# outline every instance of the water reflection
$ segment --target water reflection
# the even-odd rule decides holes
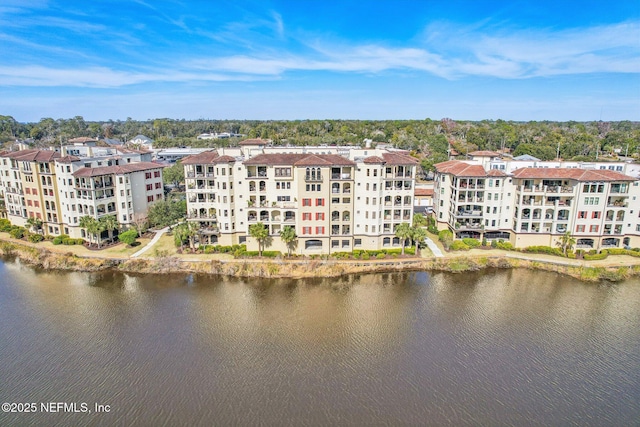
[[[584,284],[559,275],[521,270],[493,271],[460,275],[416,273],[349,276],[333,279],[301,280],[247,280],[195,275],[137,275],[114,273],[58,273],[32,269],[15,262],[0,263],[0,361],[0,394],[25,401],[88,400],[112,404],[118,410],[101,418],[65,413],[53,421],[60,424],[189,424],[346,425],[382,424],[487,425],[631,425],[640,417],[634,397],[640,393],[640,283],[634,281],[613,285]],[[26,423],[51,424],[51,419],[41,413]],[[0,415],[0,425],[20,423],[25,420]]]

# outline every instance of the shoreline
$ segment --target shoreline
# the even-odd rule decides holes
[[[506,269],[511,268],[522,268],[553,272],[569,276],[585,282],[616,282],[635,277],[640,277],[640,259],[622,255],[613,255],[610,259],[599,261],[577,261],[542,255],[505,252],[460,254],[448,254],[444,257],[412,257],[374,260],[298,259],[256,258],[232,259],[187,259],[168,254],[152,257],[111,257],[94,255],[86,256],[71,252],[54,251],[26,242],[0,236],[0,255],[5,256],[16,256],[25,264],[46,269],[90,272],[112,270],[128,273],[149,274],[184,273],[206,274],[238,277],[279,278],[292,278],[335,277],[352,274],[381,273],[417,271],[461,273],[492,268]]]

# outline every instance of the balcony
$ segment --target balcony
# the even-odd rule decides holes
[[[332,173],[331,175],[331,179],[334,180],[350,180],[351,178],[351,174],[347,173]]]
[[[305,181],[310,182],[320,182],[323,180],[322,175],[323,174],[317,173],[319,174],[315,174],[305,175]]]

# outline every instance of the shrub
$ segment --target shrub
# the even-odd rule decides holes
[[[368,252],[366,252],[362,254],[361,259],[365,260],[369,260],[370,258],[370,256]]]
[[[449,249],[453,241],[453,233],[449,230],[441,230],[438,234],[439,239],[443,244],[446,249]]]
[[[64,235],[60,235],[53,238],[52,243],[55,245],[61,245],[64,239],[68,239],[69,237],[68,235],[62,234]]]
[[[16,226],[12,226],[10,230],[9,231],[10,236],[13,238],[18,239],[22,239],[26,233],[26,229],[23,227]]]
[[[487,246],[487,239],[483,237],[482,242],[482,246]]]
[[[587,260],[602,260],[607,258],[609,254],[607,250],[602,250],[600,253],[592,254],[591,253],[584,255],[584,259]]]
[[[539,253],[560,256],[564,256],[563,252],[560,248],[547,246],[530,246],[523,249],[524,252],[533,253]]]
[[[118,237],[119,241],[120,241],[130,246],[134,244],[138,236],[138,232],[135,229],[131,229],[126,231],[119,234]]]
[[[509,251],[514,249],[513,245],[509,242],[508,242],[501,241],[497,242],[497,248],[500,249],[505,250],[509,250]]]
[[[7,219],[2,218],[1,220],[0,218],[0,231],[4,232],[8,232],[10,231],[12,227],[11,222]]]
[[[454,240],[450,246],[450,249],[455,251],[460,250],[466,251],[470,249],[470,248],[464,241],[460,240]]]
[[[378,259],[382,259],[386,258],[386,254],[382,253],[380,253],[376,255],[377,260]]]
[[[478,240],[473,238],[464,238],[463,237],[462,242],[470,248],[474,248],[480,246],[481,244],[482,243]]]
[[[492,240],[491,243],[491,247],[495,249],[496,247],[497,249],[498,242],[496,240]]]
[[[29,234],[27,237],[28,241],[32,243],[36,243],[40,242],[44,240],[44,236],[43,236],[40,234]]]

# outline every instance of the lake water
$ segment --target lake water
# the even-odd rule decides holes
[[[0,401],[37,404],[37,413],[0,413],[0,425],[285,425],[584,426],[640,426],[640,281],[613,284],[586,284],[555,274],[522,270],[488,271],[469,274],[411,273],[366,275],[314,280],[246,280],[184,275],[140,276],[115,273],[59,273],[33,269],[8,259],[0,264]],[[72,402],[80,412],[84,403],[91,413],[72,412]],[[95,404],[105,405],[102,413],[95,412]],[[60,412],[43,412],[43,404]]]

